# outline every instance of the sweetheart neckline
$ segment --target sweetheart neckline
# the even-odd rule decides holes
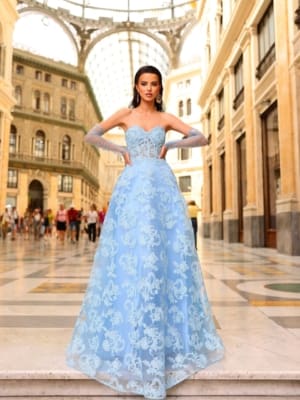
[[[146,130],[140,126],[138,125],[133,125],[129,127],[128,127],[126,131],[127,133],[130,129],[134,128],[138,128],[141,129],[144,133],[149,134],[156,129],[159,128],[163,130],[165,133],[165,129],[160,125],[156,125],[151,128],[152,129]]]

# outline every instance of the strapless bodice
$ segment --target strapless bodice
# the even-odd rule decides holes
[[[129,153],[131,159],[148,158],[159,158],[161,148],[165,142],[165,132],[164,128],[160,126],[156,126],[150,130],[146,131],[139,126],[135,125],[128,128],[125,134],[126,142]]]

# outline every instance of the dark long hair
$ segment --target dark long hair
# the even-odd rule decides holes
[[[160,90],[161,102],[157,102],[155,99],[155,106],[158,112],[159,111],[163,111],[163,103],[162,99],[163,93],[162,76],[159,70],[155,67],[150,65],[146,65],[138,69],[138,70],[135,75],[134,82],[133,94],[133,98],[130,104],[131,109],[132,108],[136,108],[140,103],[140,97],[136,89],[136,85],[138,84],[140,76],[145,73],[149,73],[154,74],[158,77],[160,86]]]

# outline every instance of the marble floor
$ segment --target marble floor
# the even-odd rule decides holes
[[[226,356],[222,361],[199,373],[203,375],[213,373],[228,377],[239,374],[256,375],[263,379],[269,376],[275,377],[283,374],[300,380],[300,257],[292,257],[278,254],[276,250],[261,248],[256,249],[244,247],[240,244],[226,244],[222,242],[199,238],[199,254],[206,285],[216,324],[226,348]],[[43,372],[47,371],[74,374],[65,364],[65,349],[70,337],[88,279],[96,244],[89,242],[83,237],[76,245],[69,242],[61,244],[54,237],[46,240],[32,241],[20,237],[13,241],[0,239],[0,375],[30,371]]]

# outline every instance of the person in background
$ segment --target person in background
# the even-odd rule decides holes
[[[76,232],[75,238],[78,243],[79,240],[81,227],[81,223],[83,218],[83,209],[82,207],[79,211],[78,209],[77,215]]]
[[[199,208],[194,200],[190,200],[188,204],[188,213],[191,220],[192,225],[194,234],[194,239],[196,250],[197,248],[197,244],[198,226],[198,218],[197,220],[198,213],[200,210],[200,208]]]
[[[102,227],[104,222],[105,214],[105,212],[103,208],[101,208],[98,212],[98,220],[99,220],[97,236],[100,236]]]
[[[7,234],[11,224],[11,218],[12,220],[11,213],[9,207],[6,207],[1,217],[1,221],[2,239],[5,240],[7,236]]]
[[[64,206],[64,204],[60,204],[59,209],[57,212],[56,217],[56,228],[58,236],[58,240],[59,239],[61,243],[64,243],[67,226],[67,211]]]
[[[77,223],[78,211],[76,210],[74,205],[72,204],[69,209],[68,212],[68,223],[71,243],[75,243],[76,241],[76,235]]]
[[[15,206],[12,207],[11,218],[11,240],[15,240],[16,239],[16,235],[18,231],[19,227],[19,215]]]
[[[89,211],[88,211],[86,216],[87,218],[87,223],[88,235],[89,241],[95,242],[96,240],[96,228],[98,220],[98,215],[97,208],[95,204],[92,204]]]
[[[32,218],[33,228],[34,240],[39,240],[41,236],[42,217],[41,212],[39,208],[35,208],[37,209],[34,209]]]

